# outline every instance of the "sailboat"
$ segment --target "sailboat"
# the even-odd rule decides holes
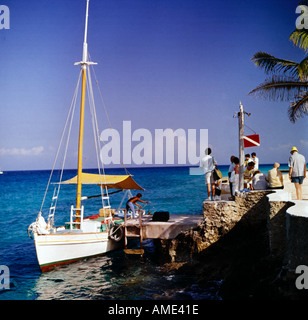
[[[64,139],[64,132],[70,132],[80,78],[82,79],[79,127],[77,175],[63,182],[63,172],[69,138],[69,133],[67,139],[59,182],[51,183],[51,178],[54,171],[56,159],[53,166],[41,208],[36,219],[28,228],[28,235],[34,239],[38,263],[42,272],[50,270],[59,265],[70,263],[78,260],[103,254],[122,246],[121,219],[114,214],[115,210],[110,207],[110,189],[117,189],[117,191],[125,191],[125,196],[129,194],[129,190],[145,190],[136,183],[130,174],[122,175],[106,175],[100,166],[98,157],[98,174],[84,172],[82,164],[83,154],[84,119],[86,91],[88,88],[88,95],[91,95],[89,67],[95,63],[88,60],[88,53],[87,36],[88,22],[89,0],[86,0],[86,11],[82,61],[74,63],[81,66],[79,78],[72,103],[56,156],[57,160],[60,146]],[[76,203],[70,207],[69,220],[65,226],[55,227],[54,222],[57,204],[60,194],[60,189],[71,184],[77,185],[77,193],[74,198]],[[82,202],[86,197],[82,197],[82,191],[86,185],[97,185],[100,189],[101,206],[93,215],[93,211],[87,216]],[[97,155],[99,150],[99,133],[94,103],[90,103],[93,96],[88,100],[92,107],[91,111],[93,130],[95,139]],[[43,217],[43,206],[49,186],[54,184],[54,190],[52,197],[47,220]]]

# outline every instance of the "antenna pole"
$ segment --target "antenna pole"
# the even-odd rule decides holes
[[[87,0],[86,10],[85,23],[84,39],[83,46],[83,57],[82,59],[85,64],[87,61],[88,50],[87,49],[87,37],[88,21],[88,16],[89,4],[89,0]]]

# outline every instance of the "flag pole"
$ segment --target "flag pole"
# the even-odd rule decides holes
[[[239,190],[242,190],[244,187],[244,139],[243,141],[244,133],[244,115],[243,106],[241,102],[240,100],[240,107],[239,105],[240,111],[238,114],[239,134]]]

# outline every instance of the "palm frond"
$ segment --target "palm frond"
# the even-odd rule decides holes
[[[295,78],[288,77],[284,76],[278,76],[274,75],[272,78],[266,79],[264,83],[260,84],[259,86],[248,93],[250,95],[255,94],[273,101],[290,101],[294,99],[298,96],[304,91],[308,91],[308,81],[301,81]]]
[[[301,117],[308,115],[308,57],[304,59],[299,63],[288,60],[277,58],[265,52],[259,51],[251,59],[254,64],[264,70],[268,74],[272,74],[272,77],[265,80],[266,81],[248,93],[250,95],[254,94],[273,101],[290,101],[291,103],[288,110],[289,120],[294,123]],[[294,45],[308,52],[308,30],[304,29],[300,30],[296,29],[292,33],[288,39],[293,42]]]
[[[290,41],[294,43],[292,44],[306,51],[308,51],[308,30],[304,29],[298,30],[300,29],[295,29],[291,34],[289,38]]]
[[[303,117],[308,114],[308,92],[303,92],[297,96],[295,101],[291,103],[291,104],[288,110],[288,113],[290,121],[294,123],[300,118]]]
[[[267,74],[272,73],[289,73],[290,76],[294,77],[299,75],[299,69],[298,71],[299,64],[295,62],[289,60],[281,59],[275,57],[265,52],[260,51],[255,54],[254,55],[251,59],[252,62],[257,66],[263,69]]]
[[[307,57],[301,61],[298,66],[298,75],[301,80],[306,80],[308,77],[308,57]]]

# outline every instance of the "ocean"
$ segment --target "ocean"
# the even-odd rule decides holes
[[[196,276],[184,274],[174,274],[166,272],[151,240],[144,241],[145,253],[143,257],[127,257],[122,250],[111,252],[101,256],[87,259],[61,267],[46,273],[41,273],[37,263],[34,242],[28,237],[27,228],[35,220],[40,208],[49,177],[50,171],[8,171],[0,176],[0,266],[8,266],[10,285],[8,289],[3,289],[0,281],[0,300],[74,300],[78,299],[93,300],[143,300],[164,299],[168,298],[182,300],[218,300],[219,281],[210,283],[204,288],[198,287]],[[144,188],[142,199],[152,202],[144,208],[150,212],[159,211],[168,211],[172,214],[185,214],[198,215],[202,214],[202,202],[207,196],[206,187],[204,183],[204,176],[189,175],[189,167],[156,167],[154,168],[128,168],[129,173],[133,175],[136,182]],[[76,186],[68,185],[62,187],[55,217],[55,225],[63,225],[69,218],[69,208],[74,203]],[[94,208],[99,207],[101,199],[89,199],[84,202],[85,210],[85,216],[94,214]],[[96,186],[83,187],[83,195],[91,196],[100,193]],[[42,214],[47,217],[52,193],[51,189],[47,195]],[[122,198],[121,194],[115,194],[111,196],[111,204],[115,209],[120,203]],[[125,174],[124,169],[107,169],[105,174]],[[65,170],[63,179],[70,178],[77,173],[73,170]],[[272,168],[272,165],[261,165],[260,170],[265,173]],[[223,176],[227,176],[228,166],[219,166]],[[280,169],[287,169],[287,165],[282,165]],[[92,169],[84,172],[95,173]]]

